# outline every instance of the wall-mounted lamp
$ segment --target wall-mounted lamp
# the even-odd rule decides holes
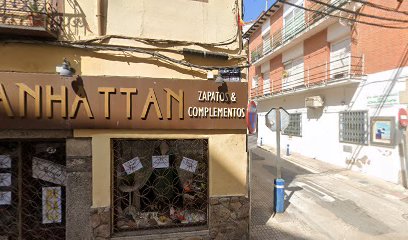
[[[56,67],[56,70],[59,75],[65,77],[72,77],[75,72],[75,69],[71,67],[69,62],[65,57],[62,65]]]
[[[216,83],[224,83],[224,79],[219,75],[218,75],[215,80]]]

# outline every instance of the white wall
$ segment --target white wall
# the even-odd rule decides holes
[[[360,171],[397,184],[400,180],[399,172],[401,167],[401,162],[398,145],[401,141],[397,120],[396,123],[396,143],[394,147],[380,147],[370,145],[366,146],[342,143],[339,142],[339,112],[346,110],[368,110],[369,117],[378,116],[393,116],[397,117],[399,108],[407,108],[407,105],[399,104],[399,92],[405,90],[405,82],[408,76],[408,67],[399,70],[395,70],[372,74],[358,84],[352,84],[317,90],[312,90],[287,96],[278,97],[258,102],[259,120],[258,145],[262,137],[263,144],[275,147],[275,133],[266,128],[263,115],[271,108],[282,106],[290,113],[302,113],[302,137],[289,137],[283,134],[281,138],[281,148],[284,154],[289,143],[291,152],[296,152],[308,157],[314,158],[343,167],[348,167],[347,159],[358,159],[357,163],[351,166],[352,170]],[[325,107],[321,109],[308,109],[304,107],[304,98],[310,96],[321,95],[325,100]],[[375,96],[379,96],[385,94],[390,89],[391,100],[396,100],[394,104],[389,104],[379,108],[372,102]]]

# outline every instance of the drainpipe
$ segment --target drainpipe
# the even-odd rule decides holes
[[[98,35],[100,36],[104,35],[103,32],[103,28],[104,18],[105,16],[103,14],[103,1],[105,0],[97,0],[97,14],[96,16],[98,20]]]

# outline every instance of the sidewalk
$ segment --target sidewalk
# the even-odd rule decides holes
[[[292,153],[290,156],[282,155],[281,154],[281,158],[293,164],[309,171],[315,174],[323,174],[340,172],[344,175],[349,176],[351,181],[353,181],[357,186],[361,186],[365,187],[370,186],[367,190],[369,190],[378,193],[386,193],[396,197],[397,198],[404,198],[408,197],[408,189],[405,189],[403,186],[388,182],[381,179],[377,178],[344,168],[339,167],[339,166],[311,158],[306,157],[296,153]],[[275,154],[275,148],[268,146],[257,146],[260,148]]]
[[[285,187],[285,194],[286,208],[284,213],[273,215],[273,180],[276,172],[275,159],[272,147],[253,147],[251,155],[251,185],[252,189],[251,198],[251,239],[408,239],[408,191],[401,186],[390,183],[327,163],[295,154],[284,156],[281,162],[283,176],[286,182]]]

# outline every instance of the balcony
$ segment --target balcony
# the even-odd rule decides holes
[[[302,34],[318,25],[320,20],[324,19],[327,15],[325,14],[331,14],[337,9],[330,7],[317,3],[316,3],[307,8],[321,12],[325,13],[323,14],[310,11],[303,12],[295,17],[291,24],[285,26],[276,30],[269,36],[263,38],[263,42],[256,47],[251,53],[251,63],[256,64],[260,63],[260,59],[280,49],[284,46],[288,45],[292,40],[301,36]],[[333,0],[330,4],[337,7],[341,7],[345,5],[349,0]]]
[[[0,0],[0,34],[3,35],[46,38],[52,39],[56,39],[61,25],[62,17],[58,10],[58,6],[59,0]]]
[[[310,66],[305,66],[302,71],[299,71],[295,73],[291,73],[284,71],[279,74],[279,77],[273,77],[271,74],[271,80],[258,85],[250,89],[250,95],[251,99],[256,99],[260,100],[277,96],[291,94],[304,91],[315,88],[321,88],[344,84],[359,82],[364,75],[364,57],[346,56],[332,61],[309,67]]]

